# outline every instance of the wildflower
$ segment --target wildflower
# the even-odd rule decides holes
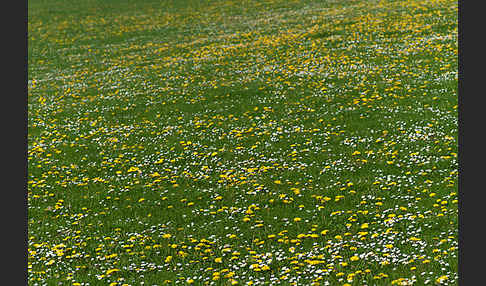
[[[133,172],[138,172],[141,170],[137,167],[130,167],[127,172],[130,172],[128,173]]]
[[[121,271],[119,269],[113,268],[115,269],[110,269],[106,271],[106,275],[110,275],[111,273]]]

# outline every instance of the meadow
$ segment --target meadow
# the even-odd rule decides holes
[[[28,275],[28,285],[423,285],[458,285],[458,94],[457,1],[445,0],[212,0],[107,0],[28,0],[28,12]]]

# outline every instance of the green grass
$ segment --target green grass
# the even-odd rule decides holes
[[[458,226],[457,221],[457,3],[453,1],[285,1],[281,0],[209,1],[94,1],[29,0],[28,18],[28,275],[29,285],[162,285],[167,284],[226,285],[457,285]]]

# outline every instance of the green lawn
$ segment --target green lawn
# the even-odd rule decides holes
[[[28,0],[28,285],[457,285],[458,224],[457,57],[457,5],[456,1],[272,0],[215,1],[177,0],[79,0]]]

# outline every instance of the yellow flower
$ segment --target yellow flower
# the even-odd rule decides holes
[[[106,271],[106,275],[109,275],[114,272],[120,271],[121,270],[114,268],[116,269],[110,269]]]
[[[441,283],[449,278],[448,277],[447,275],[443,275],[443,276],[438,277],[436,280],[437,283]]]
[[[130,167],[128,171],[129,173],[132,172],[136,172],[141,170],[137,167]]]
[[[222,257],[217,257],[219,258],[216,258],[213,260],[217,263],[222,263]]]

